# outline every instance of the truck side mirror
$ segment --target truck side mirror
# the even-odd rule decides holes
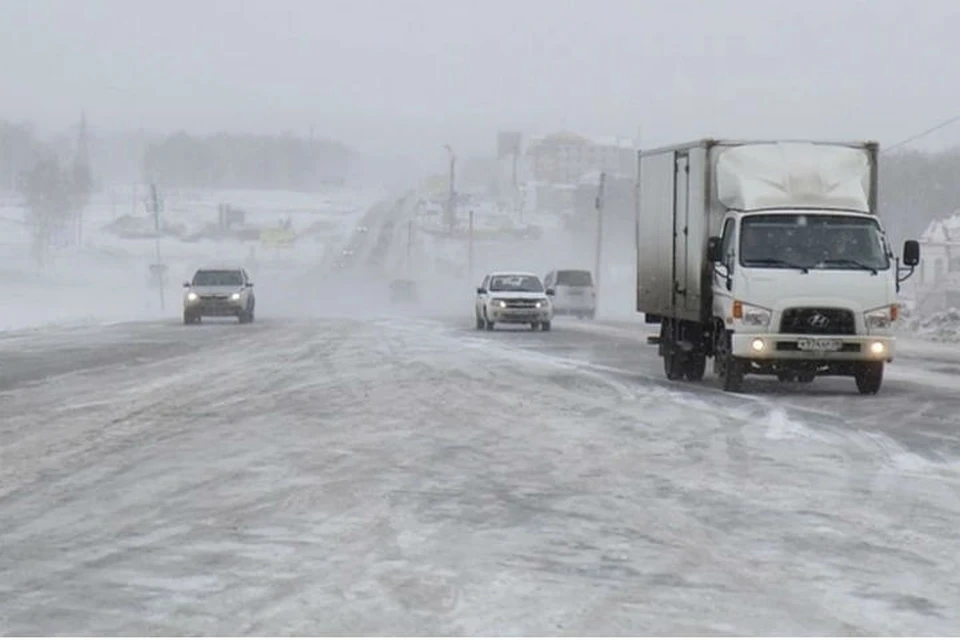
[[[555,296],[555,289],[551,288],[547,288],[545,291],[546,295],[549,296]]]
[[[712,263],[717,263],[722,261],[721,250],[721,238],[715,236],[708,239],[706,256],[708,261]]]
[[[918,241],[914,240],[908,240],[904,242],[903,251],[903,263],[909,267],[914,267],[919,264],[920,258],[920,247]]]
[[[191,286],[190,283],[191,282],[183,282],[183,287],[185,288],[189,288]]]
[[[481,287],[479,287],[476,289],[476,293],[481,295],[485,293],[486,293],[485,289]]]

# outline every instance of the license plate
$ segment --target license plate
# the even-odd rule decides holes
[[[814,338],[800,338],[798,341],[798,349],[805,351],[811,351],[826,352],[839,351],[842,347],[842,341],[836,339]]]

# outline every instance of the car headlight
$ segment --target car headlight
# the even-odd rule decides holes
[[[763,328],[768,327],[772,316],[771,310],[746,303],[736,299],[733,304],[733,317],[744,325],[752,327]]]
[[[889,330],[898,317],[899,307],[895,304],[869,310],[864,313],[864,319],[865,325],[868,331],[875,330]]]
[[[490,305],[496,308],[505,308],[507,303],[503,300],[492,300]]]
[[[542,300],[538,300],[535,304],[535,307],[539,309],[546,308],[550,302],[546,299],[540,299]]]
[[[241,294],[238,292],[236,292],[231,295],[231,300],[236,301],[240,300]]]
[[[186,297],[188,301],[192,302],[197,300],[198,299],[198,295],[194,292],[189,292]]]

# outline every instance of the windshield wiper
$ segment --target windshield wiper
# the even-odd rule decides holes
[[[809,268],[805,266],[796,264],[791,262],[776,258],[759,258],[755,259],[747,259],[743,261],[750,266],[765,265],[773,265],[796,269],[805,274],[809,272]]]
[[[856,267],[860,269],[870,271],[874,275],[878,275],[878,269],[874,267],[854,259],[844,258],[836,258],[832,259],[825,259],[820,262],[827,264],[846,265]]]

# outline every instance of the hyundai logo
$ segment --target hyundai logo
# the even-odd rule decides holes
[[[830,318],[821,313],[817,312],[810,316],[807,321],[808,325],[813,328],[820,329],[824,329],[830,325]]]

